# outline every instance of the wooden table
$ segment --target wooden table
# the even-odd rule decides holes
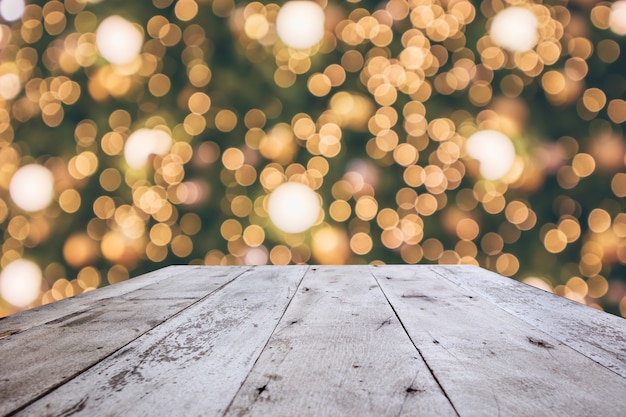
[[[626,320],[607,314],[472,266],[397,266],[293,266],[229,267],[173,266],[121,283],[0,320],[0,415],[54,416],[225,416],[499,416],[626,416]]]

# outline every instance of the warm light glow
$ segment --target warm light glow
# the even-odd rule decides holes
[[[609,27],[615,34],[620,35],[626,35],[626,1],[622,0],[617,1],[611,5],[611,9],[609,17]]]
[[[325,19],[323,9],[316,3],[312,1],[300,0],[294,0],[286,3],[282,6],[277,16],[276,23],[276,28],[279,38],[288,46],[297,49],[305,49],[313,46],[320,42],[324,34],[324,23]]]
[[[507,136],[500,132],[492,130],[483,130],[472,135],[468,140],[466,144],[466,148],[469,155],[480,162],[480,172],[483,177],[490,180],[497,180],[504,176],[511,168],[515,160],[515,149],[511,141]]]
[[[51,172],[46,168],[40,165],[34,164],[30,164],[22,167],[15,172],[11,179],[9,189],[12,200],[17,206],[26,211],[35,212],[46,208],[52,200],[54,192],[54,178]]]
[[[98,255],[96,243],[85,233],[75,233],[68,238],[63,246],[63,255],[68,264],[75,268],[79,268],[90,264],[96,260]]]
[[[413,0],[360,1],[292,0],[273,2],[218,0],[152,0],[134,4],[101,0],[0,0],[0,270],[19,258],[33,259],[42,268],[43,284],[30,307],[58,300],[168,264],[250,265],[405,263],[472,264],[553,289],[555,293],[626,315],[623,269],[626,265],[626,183],[625,98],[621,92],[626,45],[626,0],[529,1]],[[0,318],[19,309],[1,298]]]
[[[301,183],[289,182],[281,185],[274,190],[269,197],[268,206],[268,211],[270,218],[277,228],[288,233],[299,233],[305,231],[315,224],[320,212],[320,201],[318,195],[309,187]]]
[[[129,166],[136,169],[141,168],[146,164],[151,154],[162,155],[168,152],[172,144],[172,139],[168,133],[158,129],[153,129],[141,128],[131,134],[127,140],[124,149],[124,156]]]
[[[140,30],[130,22],[119,16],[115,15],[109,17],[102,21],[98,27],[96,34],[96,43],[100,52],[105,59],[114,64],[126,64],[132,62],[138,55],[141,49],[143,41],[143,36]]]
[[[24,13],[25,7],[25,0],[0,0],[0,15],[5,21],[12,22],[20,19]]]
[[[15,98],[19,94],[21,90],[21,86],[20,81],[18,75],[13,73],[9,73],[0,76],[0,96],[6,100],[10,100]]]
[[[31,261],[19,259],[8,264],[0,274],[0,294],[4,300],[17,307],[25,307],[35,301],[39,295],[42,279],[42,272],[38,265]]]
[[[267,251],[265,248],[255,247],[257,248],[252,248],[248,250],[244,258],[246,265],[266,265],[269,259]]]
[[[348,261],[350,254],[349,239],[345,232],[341,229],[328,226],[316,232],[313,237],[312,251],[316,262],[320,264],[344,264]]]
[[[490,29],[490,37],[494,43],[504,48],[513,52],[522,52],[530,50],[536,45],[538,36],[537,35],[538,21],[536,16],[529,9],[521,7],[509,7],[499,12],[493,19]]]

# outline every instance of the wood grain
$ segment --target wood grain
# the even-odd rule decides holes
[[[447,266],[432,268],[435,273],[460,287],[473,291],[502,309],[516,316],[537,328],[546,332],[556,339],[620,375],[626,379],[626,320],[620,317],[614,316],[514,280],[505,278],[492,272],[472,266]]]
[[[626,380],[585,357],[556,339],[494,305],[477,294],[452,283],[434,272],[431,267],[385,266],[371,269],[414,343],[459,413],[464,416],[506,415],[519,416],[554,415],[585,416],[593,415],[614,416],[622,414],[626,403]]]
[[[131,280],[105,288],[104,292],[96,291],[86,304],[84,298],[68,299],[61,308],[43,309],[35,320],[27,319],[30,324],[44,321],[45,323],[6,337],[0,340],[0,416],[22,407],[66,382],[156,326],[244,272],[249,268],[216,269],[210,276],[203,269],[196,267],[182,267],[174,275],[170,269],[163,279],[152,280],[148,278],[138,285]],[[159,288],[168,289],[166,293],[157,294]]]
[[[389,266],[296,266],[228,267],[178,266],[0,320],[0,415],[225,416],[413,416],[417,415],[476,416],[623,416],[626,405],[626,321],[472,266]]]
[[[6,317],[0,318],[0,334],[13,334],[25,331],[32,327],[40,325],[52,320],[58,319],[64,316],[86,310],[92,305],[108,298],[114,298],[148,285],[155,284],[167,279],[186,274],[189,267],[180,268],[180,267],[171,266],[151,272],[123,282],[98,289],[98,291],[92,291],[73,297],[28,310]]]
[[[265,349],[227,412],[226,416],[408,416],[423,415],[454,416],[455,412],[435,381],[389,306],[367,267],[343,267],[313,267],[306,275],[297,293]]]
[[[74,416],[114,415],[127,416],[218,415],[222,413],[245,378],[290,301],[307,267],[294,267],[286,269],[276,269],[269,267],[256,267],[153,329],[123,348],[23,410],[18,415],[70,414]],[[211,277],[211,267],[200,269],[207,279]]]

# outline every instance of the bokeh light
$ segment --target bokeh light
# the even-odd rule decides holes
[[[287,45],[296,49],[304,49],[312,47],[322,40],[324,33],[324,28],[325,18],[323,9],[314,1],[304,0],[290,0],[282,6],[276,18],[276,28],[279,38]]]
[[[26,5],[24,0],[0,0],[0,15],[5,21],[12,22],[20,19],[24,12]]]
[[[8,264],[0,273],[0,295],[8,302],[17,307],[26,307],[37,299],[40,292],[42,280],[42,272],[38,265],[30,260],[18,259]]]
[[[12,73],[8,73],[0,76],[0,96],[6,100],[10,100],[16,97],[20,93],[21,89],[21,84],[19,78],[16,74]]]
[[[471,135],[468,139],[466,145],[467,151],[469,155],[480,163],[480,172],[483,177],[490,180],[495,180],[499,179],[509,172],[512,167],[515,160],[515,149],[510,139],[502,133],[494,130],[482,130]]]
[[[81,0],[35,2],[0,0],[0,269],[22,259],[32,259],[40,268],[41,280],[24,303],[14,304],[0,292],[0,316],[70,297],[173,264],[213,265],[302,264],[472,264],[612,313],[626,315],[626,77],[624,1],[602,2],[567,0],[528,1],[406,0],[239,2],[228,0],[150,0],[145,2]]]
[[[124,156],[129,166],[133,168],[141,168],[148,162],[150,155],[162,155],[168,152],[172,144],[172,140],[168,133],[162,130],[154,129],[141,128],[130,134],[124,145]]]
[[[281,230],[288,233],[299,233],[307,230],[314,225],[320,214],[320,201],[318,196],[309,186],[299,183],[293,182],[290,182],[279,185],[270,195],[267,204],[269,216],[273,223]]]
[[[514,52],[524,52],[533,48],[537,42],[538,19],[529,8],[515,6],[504,9],[496,14],[492,21],[489,33],[490,37],[495,44]]]
[[[100,52],[105,59],[114,64],[126,64],[132,62],[138,55],[141,49],[143,41],[143,35],[133,24],[120,16],[115,15],[105,18],[99,25],[96,32],[96,43]]]
[[[18,169],[11,178],[9,188],[11,197],[13,201],[17,206],[26,211],[34,212],[45,209],[52,201],[54,194],[54,178],[50,170],[43,166],[36,164],[29,164]]]
[[[609,17],[609,26],[612,31],[618,35],[626,35],[626,1],[620,0],[611,4],[611,9]]]

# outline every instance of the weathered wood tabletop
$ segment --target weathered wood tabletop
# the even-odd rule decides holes
[[[172,266],[131,280],[0,320],[0,415],[119,416],[448,416],[564,416],[626,416],[626,321],[476,267],[468,266],[396,266],[290,266],[230,267]]]

